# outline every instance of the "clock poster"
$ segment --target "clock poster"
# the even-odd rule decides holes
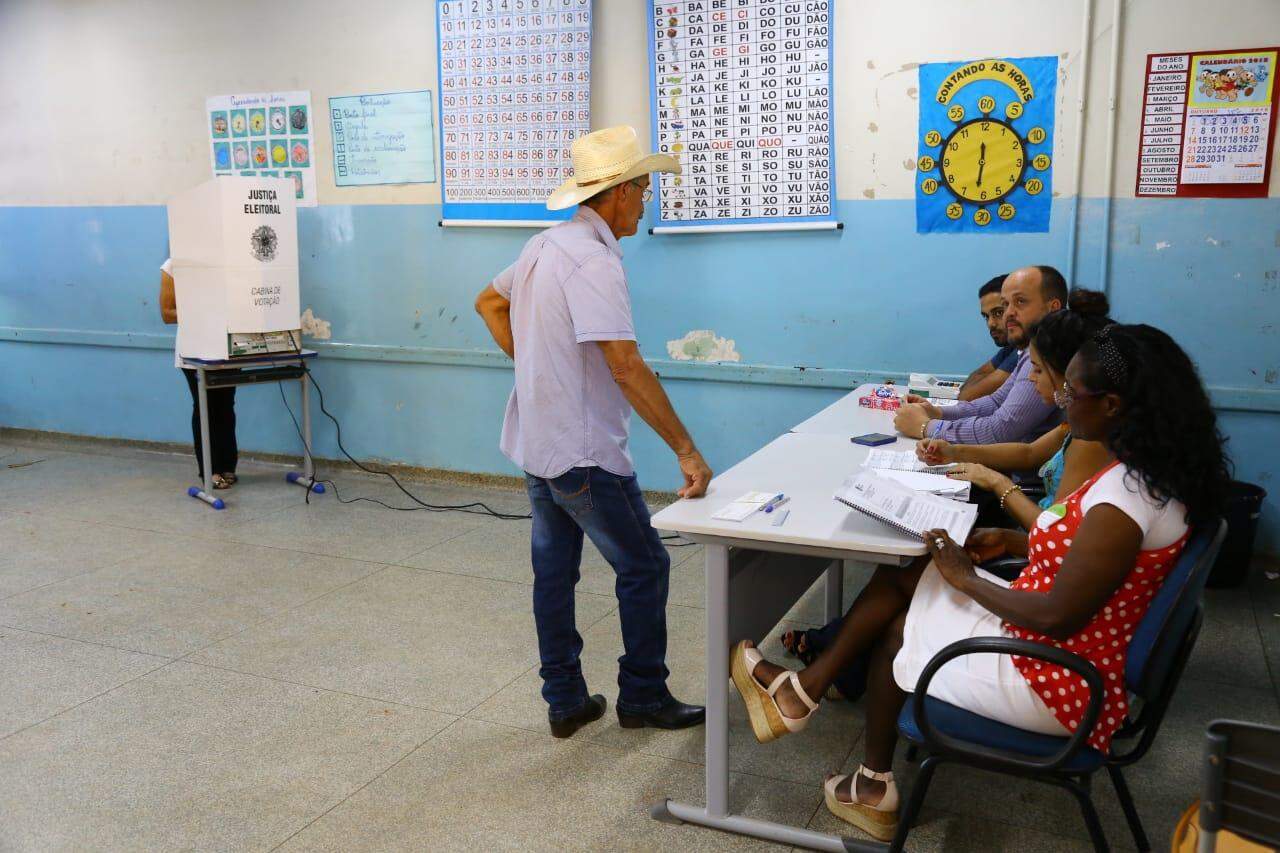
[[[930,63],[919,66],[920,97],[916,183],[917,233],[1007,233],[1048,232],[1050,224],[1057,56],[1021,58],[993,58],[954,63]]]

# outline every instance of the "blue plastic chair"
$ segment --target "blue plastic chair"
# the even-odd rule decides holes
[[[900,850],[923,803],[934,772],[943,763],[954,762],[1049,783],[1067,790],[1077,799],[1095,849],[1109,850],[1089,789],[1093,773],[1107,769],[1139,851],[1151,849],[1121,769],[1143,758],[1154,740],[1197,637],[1203,617],[1201,598],[1205,582],[1226,534],[1226,523],[1220,520],[1196,529],[1174,568],[1170,572],[1133,635],[1125,670],[1126,688],[1140,699],[1138,712],[1117,733],[1108,756],[1085,744],[1102,708],[1103,686],[1101,674],[1085,659],[1059,648],[1014,638],[991,637],[962,640],[947,646],[928,663],[899,718],[899,730],[912,747],[924,754],[917,779],[900,814],[898,831],[889,849]],[[1090,696],[1082,723],[1070,737],[1044,735],[1012,727],[927,696],[927,686],[942,665],[957,657],[977,653],[1011,654],[1051,662],[1077,673],[1088,685]]]

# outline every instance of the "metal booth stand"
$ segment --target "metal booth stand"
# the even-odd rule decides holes
[[[202,466],[204,473],[202,487],[193,486],[187,489],[187,494],[204,502],[218,511],[226,507],[224,499],[215,496],[213,487],[207,397],[207,390],[267,382],[299,381],[301,389],[301,428],[303,440],[303,469],[301,473],[291,471],[286,474],[286,481],[320,494],[325,492],[324,484],[315,481],[311,447],[311,430],[309,402],[309,379],[304,362],[317,356],[315,351],[304,350],[300,352],[217,360],[182,358],[182,367],[196,371],[197,377]]]

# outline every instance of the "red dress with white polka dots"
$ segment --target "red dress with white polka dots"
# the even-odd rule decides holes
[[[1063,642],[1006,621],[1002,623],[1007,635],[1061,648],[1087,659],[1102,676],[1105,692],[1102,712],[1086,743],[1104,753],[1109,752],[1111,738],[1124,722],[1129,707],[1123,672],[1132,635],[1169,570],[1173,567],[1188,538],[1186,533],[1175,544],[1159,549],[1139,552],[1133,570],[1084,630]],[[1042,514],[1030,531],[1028,542],[1029,564],[1009,588],[1026,591],[1049,593],[1083,517],[1080,506],[1083,495],[1118,461],[1098,472],[1066,500],[1062,517],[1054,518],[1054,507]],[[1013,663],[1062,725],[1073,732],[1081,723],[1089,697],[1088,685],[1080,676],[1056,664],[1013,655]]]

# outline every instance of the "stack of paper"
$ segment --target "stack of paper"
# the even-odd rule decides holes
[[[954,480],[935,472],[945,470],[952,466],[930,466],[919,459],[914,451],[899,451],[874,449],[869,452],[863,466],[875,470],[877,474],[887,477],[915,490],[967,502],[970,494],[970,484],[965,481]]]
[[[957,480],[938,474],[891,470],[880,470],[875,473],[883,477],[891,479],[911,489],[961,501],[968,501],[971,485],[968,481]]]
[[[944,529],[955,542],[965,543],[978,514],[976,505],[947,500],[907,488],[873,471],[864,471],[847,479],[834,497],[842,503],[868,515],[909,536],[920,537],[926,531],[937,528]]]
[[[772,499],[777,496],[778,492],[770,492],[752,491],[744,494],[712,515],[712,519],[740,522],[759,510]]]

